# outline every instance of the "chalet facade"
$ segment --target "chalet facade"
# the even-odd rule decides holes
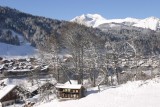
[[[1,86],[0,89],[0,107],[4,107],[10,105],[12,105],[17,102],[21,100],[19,99],[23,99],[24,96],[29,98],[30,97],[30,93],[20,87],[19,87],[15,85],[3,85],[5,86]]]
[[[57,84],[56,86],[56,90],[57,96],[60,100],[60,98],[71,99],[78,99],[84,97],[84,87],[83,86],[79,84],[75,85],[69,84]]]
[[[16,101],[16,100],[20,98],[17,94],[15,90],[16,89],[16,85],[6,85],[8,86],[4,86],[1,90],[0,88],[0,106],[4,107],[10,105],[14,104]]]

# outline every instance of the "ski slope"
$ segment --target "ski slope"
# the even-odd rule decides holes
[[[31,46],[31,44],[20,34],[10,29],[4,29],[2,30],[4,34],[5,33],[8,31],[11,31],[12,32],[12,36],[14,37],[17,36],[19,40],[20,44],[19,46],[15,45],[8,44],[0,42],[0,57],[5,57],[9,58],[16,57],[24,57],[33,56],[37,51],[37,49]]]
[[[36,52],[36,48],[35,48],[29,45],[31,44],[27,43],[19,46],[13,45],[2,43],[0,41],[0,56],[3,57],[9,57],[24,56],[30,56],[35,54]]]
[[[141,81],[127,82],[126,84],[116,87],[107,87],[105,86],[101,88],[101,92],[99,92],[98,93],[97,88],[90,89],[89,93],[92,93],[85,97],[78,100],[61,101],[55,100],[52,101],[48,103],[39,105],[36,105],[36,107],[76,107],[74,106],[79,107],[160,107],[160,78],[156,78],[154,79],[145,81]]]

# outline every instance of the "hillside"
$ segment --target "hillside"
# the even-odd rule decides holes
[[[32,46],[42,50],[49,51],[52,43],[52,45],[56,44],[58,48],[58,51],[68,48],[65,41],[68,36],[80,34],[82,36],[87,38],[91,36],[94,38],[92,39],[96,39],[99,41],[105,41],[103,40],[98,39],[100,35],[106,35],[100,31],[101,30],[85,27],[85,26],[74,23],[52,19],[36,16],[31,15],[26,13],[21,12],[15,9],[12,9],[8,7],[0,7],[0,42],[1,42],[14,45],[22,45],[24,41],[21,41],[20,37],[21,38],[25,38],[23,39],[31,44],[31,46]]]
[[[78,20],[82,18],[83,20],[82,24],[85,23],[90,24],[94,27],[95,25],[98,26],[98,30],[97,28],[87,27],[83,25],[78,25],[80,24],[70,22],[57,20],[55,19],[51,19],[43,17],[35,16],[21,12],[17,10],[6,7],[0,7],[0,42],[1,42],[14,45],[20,45],[24,44],[25,41],[29,42],[32,46],[45,51],[51,51],[51,48],[55,47],[56,44],[58,54],[59,53],[64,53],[64,49],[66,53],[70,53],[72,47],[70,46],[69,45],[70,41],[68,39],[73,36],[75,37],[75,40],[78,40],[78,35],[84,39],[84,40],[91,41],[88,43],[94,44],[94,47],[98,47],[98,51],[100,51],[100,49],[104,50],[106,42],[110,41],[111,42],[117,44],[118,42],[133,41],[133,44],[139,54],[146,55],[154,55],[160,53],[160,43],[159,45],[160,38],[160,34],[158,31],[154,31],[147,29],[139,28],[129,25],[137,22],[139,22],[145,23],[147,23],[143,21],[139,21],[139,19],[127,18],[123,20],[121,19],[112,20],[108,20],[109,23],[103,23],[107,20],[101,16],[97,14],[93,15],[92,14],[84,15],[75,18],[75,20]],[[153,23],[149,21],[152,21],[156,22],[159,20],[156,18],[153,17],[146,19],[148,23]],[[137,27],[139,24],[137,23]],[[158,23],[157,26],[159,26]]]
[[[49,103],[37,105],[37,106],[34,107],[48,107],[51,105],[57,107],[66,107],[66,105],[70,107],[75,107],[75,105],[78,107],[159,107],[160,103],[159,101],[160,99],[160,78],[156,78],[154,79],[145,81],[141,81],[127,82],[127,83],[120,86],[114,87],[108,87],[104,86],[101,88],[101,92],[98,92],[97,88],[91,89],[88,91],[89,95],[88,95],[84,98],[77,100],[62,101],[54,100]]]
[[[31,98],[23,99],[27,105],[29,100],[34,100],[35,106],[40,106],[45,107],[51,105],[59,106],[62,107],[67,105],[72,107],[76,105],[79,106],[90,107],[109,106],[114,107],[121,106],[119,107],[138,106],[151,106],[158,107],[159,103],[159,88],[160,78],[153,79],[159,75],[160,75],[159,69],[160,61],[160,43],[159,19],[152,17],[145,19],[135,19],[131,18],[108,20],[97,14],[94,15],[90,14],[77,17],[70,22],[66,21],[36,16],[18,11],[18,10],[0,6],[0,56],[1,70],[0,77],[7,78],[6,73],[12,80],[14,75],[16,80],[18,75],[25,84],[25,77],[33,84],[38,84],[38,89],[40,78],[46,83],[50,80],[54,79],[56,83],[64,83],[70,79],[77,80],[79,84],[83,84],[85,88],[101,86],[101,91],[99,94],[97,88],[93,88],[89,89],[86,97],[78,100],[65,101],[59,102],[56,98],[55,89],[44,89],[44,95],[41,96],[41,91],[37,91]],[[25,59],[15,59],[11,56],[31,56],[35,54],[38,55],[34,58],[26,58],[35,60],[34,64],[30,63]],[[44,100],[48,101],[53,100],[52,102],[42,106]],[[25,60],[25,63],[17,63],[18,60]],[[128,82],[134,80],[142,80],[144,81]],[[10,58],[12,60],[6,60],[6,57]],[[25,88],[31,88],[29,85]],[[47,99],[43,99],[42,97],[47,97]],[[144,99],[149,96],[147,100]],[[33,64],[35,69],[32,68]],[[145,80],[153,78],[151,80]],[[49,98],[50,94],[52,98]]]
[[[22,56],[33,56],[36,52],[36,48],[35,48],[29,45],[31,44],[27,43],[29,44],[25,44],[20,46],[13,45],[2,43],[0,43],[0,48],[1,46],[0,51],[0,56],[3,57],[7,57]]]
[[[123,19],[106,19],[100,15],[98,14],[88,14],[84,15],[78,16],[76,17],[71,20],[71,22],[75,22],[83,25],[96,28],[101,30],[106,33],[109,37],[109,41],[110,40],[115,43],[119,42],[121,41],[122,43],[126,41],[133,41],[132,44],[135,47],[136,51],[137,52],[144,55],[155,55],[159,54],[160,50],[159,51],[160,44],[159,46],[157,41],[159,41],[160,39],[160,34],[159,29],[160,23],[160,19],[153,17],[151,17],[144,19],[127,18]]]

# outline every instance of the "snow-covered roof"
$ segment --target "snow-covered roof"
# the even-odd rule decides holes
[[[4,68],[4,64],[2,64],[1,66],[0,64],[0,69],[3,69]]]
[[[77,84],[79,85],[69,84],[58,84],[57,83],[56,88],[61,88],[74,89],[79,89],[83,86],[79,84]]]
[[[71,84],[76,85],[78,84],[78,81],[76,80],[70,80],[70,82],[68,81],[64,84],[70,84],[71,81]]]
[[[10,70],[6,70],[9,72],[28,72],[32,70],[29,69],[15,69],[17,70],[12,69]]]
[[[5,84],[7,85],[9,81],[9,80],[10,79],[6,78],[2,80],[0,80],[0,84],[4,83]],[[0,87],[0,89],[1,89],[1,88]]]
[[[13,89],[17,86],[15,85],[8,85],[6,86],[1,89],[0,90],[0,99],[1,99],[6,95]]]
[[[41,68],[43,69],[40,70],[45,70],[49,68],[49,66],[47,65]]]
[[[51,82],[39,82],[39,84],[36,84],[32,86],[29,86],[27,87],[29,92],[33,92],[44,85],[49,83],[50,84],[54,84]]]

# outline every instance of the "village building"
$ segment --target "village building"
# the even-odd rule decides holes
[[[20,101],[23,101],[25,96],[25,98],[29,98],[31,95],[29,92],[20,87],[16,85],[7,85],[2,82],[0,85],[1,85],[0,88],[0,107],[4,107],[10,105],[12,105]]]
[[[78,99],[84,97],[84,91],[85,91],[83,86],[80,84],[57,84],[56,87],[56,93],[58,98],[61,99],[59,98],[72,99]]]
[[[38,87],[38,85],[32,87],[35,87],[31,89],[33,90],[30,91],[32,96],[34,96],[40,93],[44,93],[44,92],[53,90],[55,87],[55,85],[49,82],[41,84],[40,83]]]
[[[21,97],[19,96],[18,95],[15,90],[16,90],[16,85],[6,85],[8,86],[1,87],[0,92],[0,106],[3,107],[14,104],[16,101],[17,100]]]

